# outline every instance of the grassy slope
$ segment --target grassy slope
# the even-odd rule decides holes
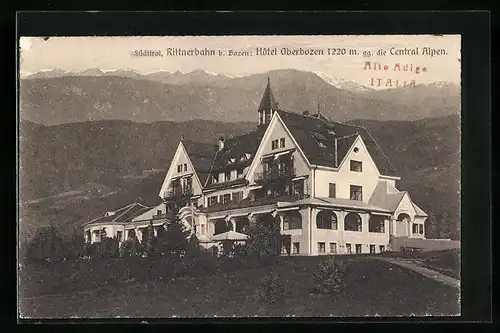
[[[152,281],[148,283],[117,287],[108,287],[89,292],[37,297],[21,300],[23,315],[29,317],[118,317],[191,317],[236,316],[240,317],[263,316],[368,316],[437,315],[452,315],[460,313],[458,291],[398,266],[361,257],[338,257],[348,263],[347,288],[336,295],[316,295],[311,293],[311,278],[315,265],[320,258],[316,257],[281,258],[286,262],[273,268],[286,283],[288,292],[286,297],[279,304],[267,305],[256,302],[252,296],[258,284],[258,278],[268,273],[270,268],[259,268],[228,273],[220,273],[180,279],[172,282]]]
[[[439,272],[443,274],[457,279],[461,279],[461,263],[460,256],[461,252],[458,248],[453,250],[443,250],[424,252],[420,252],[408,254],[404,254],[400,252],[389,252],[383,255],[394,257],[399,257],[412,260],[417,264],[422,266]]]

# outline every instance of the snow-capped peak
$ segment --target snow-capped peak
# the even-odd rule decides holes
[[[353,81],[338,78],[325,73],[320,71],[313,71],[313,73],[320,77],[322,79],[327,83],[337,88],[341,89],[345,89],[353,91],[368,91],[371,89]]]

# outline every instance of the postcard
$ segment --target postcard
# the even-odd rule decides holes
[[[227,36],[20,37],[19,49],[19,318],[98,318],[359,317],[460,316],[461,35],[347,35]]]

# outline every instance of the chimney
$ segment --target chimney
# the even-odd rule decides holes
[[[222,137],[219,138],[218,151],[220,151],[224,149],[224,137],[220,136]]]

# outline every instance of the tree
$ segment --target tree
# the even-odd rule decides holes
[[[425,222],[425,234],[426,238],[439,238],[438,233],[438,228],[437,224],[436,215],[432,211],[428,213],[428,216]]]
[[[189,237],[188,242],[189,240],[189,251],[190,255],[194,257],[198,257],[200,254],[200,247],[199,240],[195,234],[193,234]]]
[[[84,239],[80,231],[76,228],[74,228],[71,237],[65,243],[66,256],[72,259],[76,259],[81,257],[85,255],[85,244]]]
[[[274,256],[280,254],[282,238],[280,232],[280,226],[279,217],[274,217],[269,214],[262,214],[264,215],[259,215],[256,222],[250,225],[248,234],[250,237],[247,241],[249,254],[260,256]]]
[[[151,221],[147,229],[147,236],[145,244],[145,249],[148,255],[153,255],[156,250],[157,244],[157,239],[154,234],[154,229],[153,222]]]
[[[178,210],[174,210],[169,212],[165,226],[165,231],[161,234],[161,238],[158,239],[159,243],[159,249],[162,253],[167,254],[179,254],[184,251],[185,252],[189,251],[190,246],[189,242],[188,237],[190,233],[179,218],[178,214]]]
[[[27,256],[28,260],[35,261],[61,261],[64,257],[64,245],[63,240],[58,231],[52,224],[51,226],[47,227],[40,228],[37,234],[30,242],[28,246],[27,252]]]

